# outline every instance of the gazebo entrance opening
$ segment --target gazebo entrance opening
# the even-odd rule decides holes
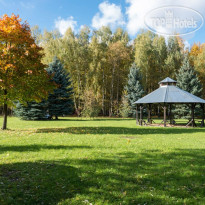
[[[175,123],[172,112],[173,105],[182,104],[188,105],[190,107],[191,113],[191,117],[188,122],[186,126],[190,126],[194,127],[196,126],[195,119],[195,108],[197,104],[200,104],[202,117],[201,126],[204,127],[204,120],[205,100],[204,100],[185,91],[177,87],[176,84],[177,82],[170,78],[165,78],[163,81],[159,82],[160,87],[156,90],[140,99],[133,104],[136,104],[136,121],[139,125],[143,125],[152,124],[153,120],[152,121],[151,115],[152,105],[156,105],[156,104],[162,107],[163,109],[163,123],[164,127],[166,127],[168,122],[173,125]],[[146,106],[147,110],[147,123],[143,118],[143,110]],[[167,117],[167,113],[168,111],[169,115]]]

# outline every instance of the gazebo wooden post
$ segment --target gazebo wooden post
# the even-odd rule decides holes
[[[204,123],[205,115],[204,113],[205,109],[204,104],[201,104],[202,114],[202,119],[201,126],[204,127]]]
[[[170,124],[172,124],[172,111],[171,113],[172,109],[172,104],[169,104],[169,114]]]
[[[196,123],[195,125],[195,119],[194,112],[195,104],[191,104],[191,116],[192,120],[191,118],[192,123],[192,127],[195,127]]]
[[[148,123],[152,124],[150,123],[152,123],[151,118],[151,104],[148,104]]]
[[[138,106],[136,104],[136,124],[140,124],[139,123],[138,110]]]
[[[140,121],[139,123],[142,127],[143,122],[142,124],[143,118],[143,107],[144,106],[140,105]]]
[[[164,112],[164,127],[166,127],[166,105],[164,103],[164,108],[163,106]]]

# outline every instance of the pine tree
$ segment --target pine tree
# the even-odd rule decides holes
[[[45,120],[47,116],[46,117],[47,109],[47,105],[46,101],[41,101],[43,102],[38,103],[34,101],[30,102],[27,102],[26,106],[18,102],[17,104],[16,102],[16,109],[14,111],[15,115],[23,120]]]
[[[131,109],[131,115],[134,116],[136,115],[136,105],[134,105],[132,104],[143,96],[144,92],[143,88],[141,84],[141,77],[139,69],[137,68],[135,63],[131,65],[130,72],[128,75],[128,83],[126,87],[125,88],[127,91],[127,98],[128,98]]]
[[[187,53],[184,57],[183,63],[179,71],[176,75],[177,81],[177,86],[182,89],[190,93],[199,97],[201,97],[202,91],[202,86],[200,82],[196,73],[195,72],[194,68],[190,65],[188,56]],[[190,118],[191,116],[191,110],[189,106],[185,105],[177,105],[175,110],[174,112],[176,117],[181,118]],[[197,109],[196,110],[197,112]]]
[[[54,81],[57,86],[53,93],[49,95],[48,100],[48,108],[49,114],[52,118],[54,115],[57,120],[59,116],[61,116],[71,114],[73,110],[73,101],[71,97],[72,93],[73,94],[72,90],[74,90],[70,87],[71,83],[69,75],[63,67],[63,66],[59,60],[55,57],[53,61],[49,66],[47,69],[47,71],[49,75],[53,75],[52,80],[53,81]]]

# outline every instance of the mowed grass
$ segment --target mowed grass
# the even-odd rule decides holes
[[[122,119],[98,118],[93,120],[76,118],[63,118],[58,121],[22,121],[16,118],[8,118],[8,124],[9,130],[5,131],[0,130],[0,204],[17,204],[21,205],[28,204],[80,204],[99,205],[114,204],[118,205],[123,204],[143,205],[152,204],[205,204],[205,129],[201,128],[177,128],[143,127],[136,126],[135,120],[129,119]]]

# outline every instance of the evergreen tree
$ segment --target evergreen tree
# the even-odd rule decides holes
[[[70,87],[71,83],[69,75],[63,67],[63,66],[59,60],[55,57],[53,61],[49,66],[47,69],[47,71],[49,75],[53,75],[52,80],[53,81],[54,81],[57,86],[53,93],[49,95],[48,100],[48,110],[51,117],[55,116],[56,120],[60,116],[71,114],[73,110],[73,102],[71,96],[73,94],[72,90],[74,90]]]
[[[186,54],[184,58],[183,63],[179,71],[176,75],[177,81],[177,86],[182,89],[190,93],[199,97],[201,97],[202,91],[202,86],[193,67],[190,65],[188,55]],[[189,106],[185,105],[177,105],[175,110],[174,112],[176,117],[181,118],[190,118],[191,116],[191,110]],[[196,110],[197,112],[197,109]]]
[[[47,116],[46,115],[47,107],[47,103],[44,101],[38,103],[34,101],[30,102],[29,102],[25,105],[22,104],[18,102],[17,104],[16,102],[16,110],[15,108],[14,112],[17,117],[19,117],[24,120],[45,120]]]
[[[135,63],[131,65],[130,72],[128,75],[128,83],[126,87],[125,88],[127,91],[127,98],[128,98],[131,109],[131,113],[133,117],[134,116],[136,115],[136,105],[133,105],[134,102],[141,98],[144,93],[143,86],[142,88],[141,81],[141,77],[139,69],[137,68]]]

